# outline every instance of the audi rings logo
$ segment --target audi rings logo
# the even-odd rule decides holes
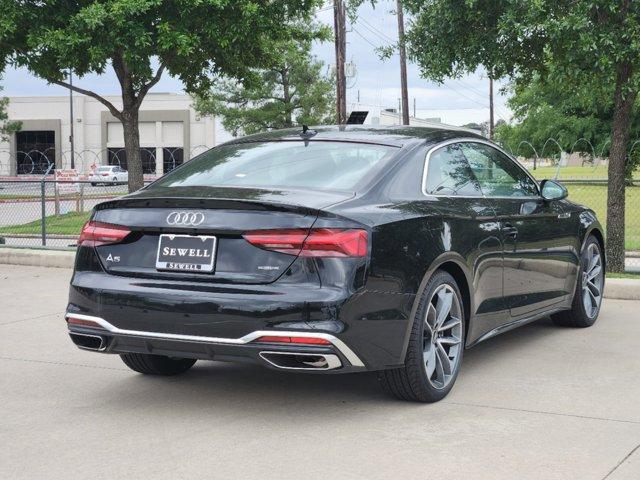
[[[204,213],[200,212],[174,211],[169,214],[166,219],[167,224],[175,226],[192,226],[194,227],[202,224],[205,218]]]

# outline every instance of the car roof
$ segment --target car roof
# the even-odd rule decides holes
[[[434,123],[428,126],[374,126],[354,125],[309,127],[308,135],[302,135],[302,128],[291,128],[278,130],[240,137],[225,144],[235,144],[249,142],[288,141],[294,140],[325,141],[338,141],[368,143],[394,146],[399,147],[419,142],[436,143],[457,138],[485,138],[476,131],[469,129]]]

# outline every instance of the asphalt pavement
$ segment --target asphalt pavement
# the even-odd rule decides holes
[[[63,318],[71,270],[63,269],[0,265],[0,479],[146,478],[243,478],[376,479],[399,478],[442,479],[640,479],[640,302],[606,299],[599,321],[593,328],[577,330],[556,327],[546,319],[487,341],[466,352],[458,382],[444,402],[428,405],[399,402],[381,393],[373,374],[322,376],[276,372],[255,366],[200,362],[184,376],[165,378],[146,377],[128,370],[118,357],[79,351],[68,338]]]

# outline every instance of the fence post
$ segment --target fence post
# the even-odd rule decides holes
[[[84,212],[84,190],[85,184],[81,182],[80,186],[79,195],[79,201],[78,205],[77,212]]]
[[[48,168],[41,178],[41,226],[42,246],[46,246],[46,183],[45,185],[46,178],[49,173],[54,166],[54,164],[49,164]],[[54,189],[57,187],[54,180]]]
[[[46,246],[46,203],[45,198],[46,192],[45,181],[44,176],[41,181],[41,232],[42,246]]]

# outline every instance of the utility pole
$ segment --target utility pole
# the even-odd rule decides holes
[[[346,49],[346,16],[344,0],[334,0],[334,34],[335,46],[336,68],[336,101],[337,123],[341,125],[346,123],[346,80],[345,71]]]
[[[414,96],[413,103],[413,117],[416,118],[417,118],[416,115],[416,99]]]
[[[397,0],[397,12],[398,32],[399,46],[400,68],[401,79],[402,117],[402,124],[409,125],[408,87],[407,86],[407,74],[406,55],[404,26],[402,0]]]
[[[489,139],[493,140],[494,134],[494,102],[493,83],[493,79],[490,75],[489,80],[489,104],[490,108],[489,129]]]
[[[69,136],[70,144],[70,168],[75,170],[74,147],[74,120],[73,97],[73,91],[70,87],[69,91],[70,111],[70,138]],[[72,70],[69,68],[69,83],[72,88],[73,85]]]

